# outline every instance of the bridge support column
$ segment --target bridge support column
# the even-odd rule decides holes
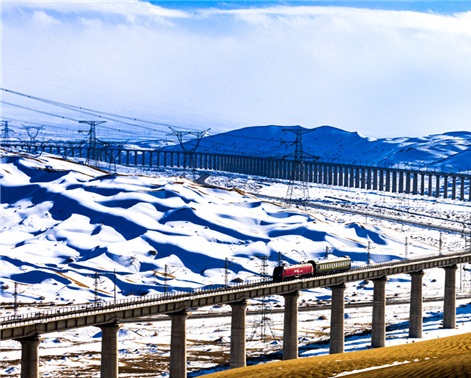
[[[182,311],[170,315],[172,320],[171,329],[170,361],[170,378],[187,378],[186,345],[186,320],[188,316],[187,311]]]
[[[386,177],[385,178],[385,191],[389,192],[390,190],[391,192],[391,175],[393,172],[386,170],[385,173]]]
[[[454,199],[456,199],[456,193],[457,181],[456,176],[453,176],[452,179],[452,194],[451,198]]]
[[[397,178],[398,172],[394,171],[391,172],[392,176],[392,184],[391,191],[394,193],[398,191],[397,188]]]
[[[445,268],[445,280],[444,303],[443,328],[450,329],[456,328],[456,275],[457,265],[453,265]]]
[[[386,304],[385,287],[387,280],[386,276],[381,278],[374,279],[373,307],[372,322],[372,347],[384,347],[386,338],[385,316],[386,310]]]
[[[460,180],[460,195],[459,197],[461,201],[464,201],[465,199],[465,177],[461,177]]]
[[[298,358],[298,308],[297,303],[299,296],[299,292],[296,292],[284,295],[285,300],[284,319],[283,349],[283,360],[295,359]]]
[[[448,176],[444,175],[446,176],[443,176],[443,198],[448,198]]]
[[[240,302],[230,303],[232,308],[231,331],[230,358],[230,368],[246,367],[246,313],[247,303],[245,300]]]
[[[118,378],[118,333],[120,326],[119,324],[114,322],[100,326],[102,333],[101,360],[101,378]]]
[[[19,339],[18,340],[21,344],[22,351],[21,356],[21,378],[39,378],[39,355],[38,351],[40,340],[37,335],[31,337]]]
[[[332,293],[331,320],[330,343],[330,354],[340,353],[344,353],[344,293],[346,288],[345,284],[341,284],[331,287]]]
[[[399,184],[398,192],[400,193],[404,193],[404,171],[400,171],[399,174],[399,179],[398,186]],[[407,174],[407,176],[406,179],[408,176]]]
[[[428,196],[433,196],[433,178],[432,174],[428,174]]]
[[[437,174],[435,176],[435,197],[440,197],[440,176],[441,175]]]
[[[411,289],[410,312],[410,318],[409,337],[414,338],[422,338],[423,318],[423,304],[422,285],[422,281],[424,274],[423,270],[417,272],[411,273]]]
[[[418,193],[418,173],[414,172],[416,173],[413,173],[413,176],[412,181],[413,179],[412,192],[415,195],[419,194]]]

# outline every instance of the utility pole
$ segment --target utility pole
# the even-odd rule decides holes
[[[116,269],[114,269],[113,276],[114,293],[114,303],[116,304],[117,295],[116,280]]]
[[[16,282],[14,282],[14,303],[13,308],[15,316],[17,314],[18,304],[18,283]]]
[[[94,297],[95,306],[98,306],[98,272],[95,272],[94,285]]]
[[[167,264],[165,264],[164,271],[164,294],[167,295],[168,291],[168,277],[170,273],[169,274],[169,269]]]
[[[87,164],[89,164],[93,161],[99,161],[99,155],[97,146],[96,127],[97,125],[105,123],[107,121],[90,121],[82,120],[78,122],[90,125],[90,129],[88,131],[84,130],[79,131],[79,133],[86,133],[88,136],[88,141],[87,160]]]
[[[302,138],[304,134],[314,131],[312,130],[304,130],[300,127],[295,129],[283,129],[282,132],[293,132],[296,136],[295,140],[293,143],[295,147],[291,172],[286,197],[286,203],[291,204],[298,202],[305,203],[309,197],[308,184],[307,185],[306,168],[304,162],[305,158],[307,157],[314,161],[318,160],[319,156],[309,155],[308,157],[303,148],[303,142]],[[298,197],[295,196],[295,188],[298,183],[301,187],[301,195]]]
[[[442,236],[442,234],[440,231],[439,236],[439,253],[441,256],[442,252],[443,242]]]
[[[13,304],[14,315],[15,314],[16,316],[19,305],[18,298],[20,294],[22,294],[31,287],[30,285],[26,286],[21,292],[20,289],[20,284],[17,283],[18,282],[14,282]],[[21,285],[25,285],[23,284],[21,284]]]
[[[228,287],[229,285],[228,279],[229,271],[229,261],[227,257],[225,259],[225,287]]]
[[[405,259],[408,259],[409,255],[409,251],[408,249],[409,243],[407,235],[405,238]]]

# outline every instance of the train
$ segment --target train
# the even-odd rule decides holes
[[[290,265],[280,265],[276,266],[273,272],[273,281],[281,281],[300,278],[314,277],[317,276],[337,273],[350,270],[351,268],[351,259],[347,256],[343,256],[341,257],[331,257],[319,260],[311,260],[305,263]]]

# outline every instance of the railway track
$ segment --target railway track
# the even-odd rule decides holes
[[[360,203],[340,198],[330,197],[333,200],[327,204],[325,199],[311,199],[302,204],[308,208],[321,209],[359,215],[369,218],[375,218],[429,229],[467,235],[471,238],[471,218],[470,214],[465,221],[449,219],[439,216],[433,216],[429,214],[422,214],[416,211],[412,211],[374,204]],[[251,193],[261,198],[277,203],[284,202],[284,198]]]

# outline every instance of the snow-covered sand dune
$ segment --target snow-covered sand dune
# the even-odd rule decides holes
[[[17,297],[18,312],[30,311],[35,306],[89,303],[97,297],[102,300],[170,291],[190,290],[207,285],[224,285],[226,264],[229,282],[259,279],[262,272],[270,273],[280,258],[288,263],[323,257],[327,250],[337,255],[349,255],[356,265],[378,262],[462,249],[468,244],[468,235],[429,230],[398,221],[392,222],[369,216],[311,208],[304,210],[264,201],[256,195],[285,197],[287,188],[286,183],[234,174],[226,175],[211,171],[205,187],[178,176],[178,172],[169,170],[140,171],[122,167],[115,174],[50,155],[33,156],[0,150],[0,197],[1,201],[0,246],[0,295],[4,304],[2,315],[12,315],[15,290]],[[437,215],[469,224],[469,203],[444,199],[313,185],[309,189],[312,198],[321,201],[336,198],[352,206],[361,205],[362,209],[377,205],[407,210],[403,220],[415,218],[410,214]],[[84,374],[97,374],[100,345],[99,330],[92,328],[42,336],[40,352],[44,376],[55,376],[53,371],[80,371]],[[166,377],[169,351],[169,323],[138,323],[125,325],[120,335],[120,364],[134,366],[133,361],[152,364],[152,377]],[[189,371],[209,368],[225,361],[230,331],[229,318],[189,320]],[[248,348],[253,355],[264,355],[279,350],[283,327],[282,315],[271,315],[267,329],[256,316],[248,318]],[[300,313],[300,343],[304,356],[328,353],[328,345],[318,343],[329,338],[329,314],[327,309],[319,314]],[[20,349],[19,342],[1,342],[0,376],[18,376]],[[387,312],[387,324],[398,324],[388,334],[388,343],[407,342],[408,305]],[[348,333],[367,332],[371,319],[371,309],[346,310],[346,329]],[[389,299],[407,299],[410,291],[410,276],[402,275],[389,278],[386,289]],[[443,295],[443,270],[431,269],[424,276],[424,295],[429,298]],[[351,303],[370,301],[373,287],[372,282],[360,282],[346,286],[346,301]],[[441,305],[436,303],[425,306],[426,338],[440,329]],[[328,288],[301,292],[300,307],[306,307],[330,300]],[[250,301],[250,309],[273,309],[283,306],[282,298],[274,297]],[[369,335],[346,339],[346,350],[360,349],[369,346]],[[459,309],[459,333],[469,328],[469,305]],[[459,291],[465,295],[470,289],[469,270],[460,270]],[[217,313],[231,310],[223,307],[198,310]],[[268,341],[261,339],[261,333],[273,335]]]
[[[366,263],[365,252],[369,241],[381,248],[381,253],[373,259],[378,261],[402,258],[397,251],[402,251],[403,237],[398,232],[353,222],[341,223],[330,221],[323,217],[265,202],[239,190],[204,187],[180,177],[149,177],[138,175],[109,174],[94,168],[45,155],[38,157],[3,152],[0,164],[2,205],[0,275],[4,302],[12,301],[13,282],[30,286],[19,299],[27,301],[87,302],[94,298],[95,272],[100,275],[101,285],[100,296],[105,300],[114,296],[111,273],[116,272],[117,294],[123,296],[162,292],[168,284],[175,290],[186,290],[212,284],[224,284],[224,270],[226,258],[230,263],[228,279],[249,280],[259,276],[262,259],[266,258],[270,273],[280,256],[290,263],[323,256],[327,248],[337,254],[348,255],[358,264]],[[428,253],[428,247],[424,245],[415,247]]]

